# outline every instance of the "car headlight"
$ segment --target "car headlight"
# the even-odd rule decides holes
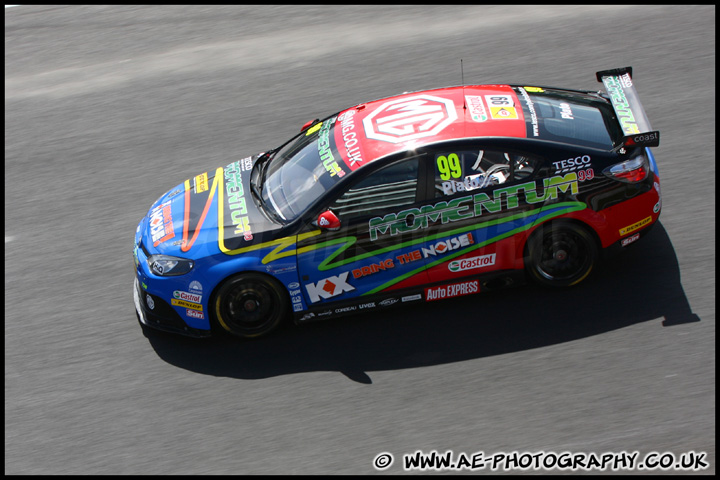
[[[148,265],[152,273],[159,276],[174,276],[186,274],[191,271],[194,266],[194,262],[191,260],[165,255],[150,255],[147,260]]]

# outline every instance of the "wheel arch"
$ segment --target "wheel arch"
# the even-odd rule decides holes
[[[603,249],[600,237],[596,230],[588,223],[577,218],[568,217],[551,219],[534,226],[527,236],[526,234],[522,255],[523,261],[523,266],[525,266],[529,258],[529,249],[534,239],[537,235],[542,235],[543,229],[552,225],[571,224],[583,229],[590,234],[594,242],[598,252],[602,252]]]
[[[569,287],[583,282],[586,278],[598,265],[602,256],[602,245],[599,235],[590,225],[576,218],[563,217],[549,220],[542,223],[533,229],[527,237],[523,250],[523,261],[526,280],[532,280],[536,282],[537,275],[530,274],[530,269],[535,270],[533,263],[533,253],[530,248],[543,242],[542,237],[550,228],[564,227],[579,231],[587,235],[588,239],[592,244],[592,258],[589,269],[584,276],[568,283],[561,281],[555,285],[551,282],[541,281],[540,283],[552,288],[563,287]]]

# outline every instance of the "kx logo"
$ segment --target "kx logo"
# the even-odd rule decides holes
[[[347,283],[347,278],[350,272],[345,272],[337,276],[333,276],[315,283],[310,283],[306,285],[306,288],[311,302],[313,303],[339,295],[345,292],[349,292],[355,290],[353,286]]]

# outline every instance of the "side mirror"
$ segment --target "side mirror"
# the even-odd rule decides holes
[[[337,216],[330,210],[326,210],[319,215],[315,225],[320,228],[325,230],[334,231],[339,230],[341,226],[341,223]]]

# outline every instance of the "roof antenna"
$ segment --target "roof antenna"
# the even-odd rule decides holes
[[[464,74],[463,63],[462,58],[460,59],[461,63],[461,80],[463,92],[463,107],[464,111],[467,107],[466,106],[464,91]]]

